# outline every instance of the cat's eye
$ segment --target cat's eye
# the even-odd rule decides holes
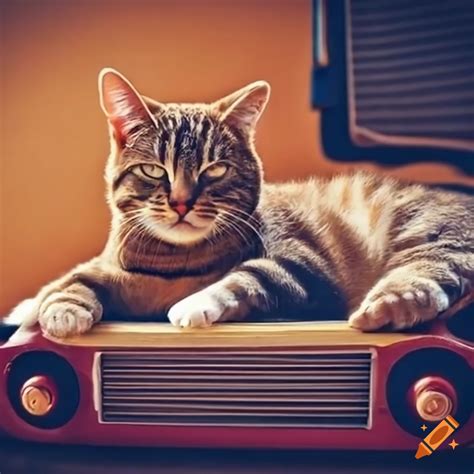
[[[154,179],[158,179],[162,178],[165,174],[165,170],[159,166],[154,165],[150,164],[144,164],[136,166],[131,171],[139,177],[144,177]]]
[[[203,173],[206,177],[213,179],[216,179],[221,178],[225,175],[228,170],[228,166],[227,165],[222,163],[218,163],[207,168]]]

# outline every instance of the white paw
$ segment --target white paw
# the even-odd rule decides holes
[[[173,325],[179,327],[207,327],[224,318],[227,319],[239,313],[241,305],[233,293],[223,287],[220,291],[212,291],[208,289],[203,290],[189,296],[180,301],[171,307],[168,313],[168,318]]]
[[[377,330],[387,325],[396,330],[413,327],[414,325],[434,319],[438,314],[449,307],[449,300],[447,295],[437,283],[427,280],[415,288],[408,289],[402,283],[397,289],[394,284],[387,288],[393,291],[375,291],[370,293],[360,307],[349,317],[349,323],[352,327],[366,331]]]
[[[43,331],[49,335],[62,338],[83,333],[89,330],[93,324],[93,316],[89,311],[82,307],[73,303],[61,302],[53,303],[49,304],[39,317],[39,322]]]
[[[25,300],[18,304],[4,320],[5,323],[25,326],[29,326],[33,325],[37,322],[38,316],[37,300],[33,298]]]

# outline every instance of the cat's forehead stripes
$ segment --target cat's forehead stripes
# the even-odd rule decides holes
[[[179,165],[191,167],[200,170],[219,157],[216,152],[216,145],[227,138],[229,134],[223,135],[223,130],[218,129],[218,123],[204,111],[181,111],[173,109],[157,118],[158,132],[155,147],[157,158],[167,170],[170,178],[174,176]]]
[[[199,134],[201,138],[198,143],[198,147],[197,151],[198,155],[202,157],[202,165],[209,163],[211,161],[210,152],[213,134],[215,130],[215,127],[209,118],[203,117],[198,126],[200,132]]]

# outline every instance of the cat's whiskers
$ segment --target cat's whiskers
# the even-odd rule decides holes
[[[121,237],[121,243],[122,245],[132,232],[137,229],[136,223],[140,228],[142,215],[142,211],[140,208],[139,212],[134,213],[132,216],[128,216],[125,220],[121,222],[120,227],[120,231],[125,228],[125,235]]]
[[[215,223],[214,232],[209,235],[207,239],[211,239],[209,240],[214,244],[218,242],[218,241],[221,236],[225,237],[228,236],[232,237],[228,228],[221,224],[220,222],[216,221]],[[214,236],[216,238],[216,242],[212,241]]]
[[[241,237],[245,244],[250,245],[252,244],[251,238],[250,240],[248,236],[247,237],[240,227],[239,225],[240,221],[250,227],[253,232],[257,232],[255,228],[246,222],[238,216],[233,215],[232,213],[223,209],[219,209],[217,212],[217,218],[215,218],[214,223],[215,227],[219,222],[219,217]],[[208,207],[207,209],[203,204],[200,209],[215,212],[215,208]],[[233,236],[229,232],[229,236]],[[234,222],[233,219],[239,222]]]
[[[225,201],[223,202],[217,201],[219,205],[219,209],[220,208],[230,211],[233,211],[243,215],[245,217],[252,221],[257,225],[260,225],[260,221],[251,214],[245,211],[234,206],[230,205],[227,202],[229,201]]]
[[[199,208],[197,207],[194,208],[193,211],[196,216],[200,218],[212,220],[215,219],[218,213],[216,209],[207,208],[201,205]]]
[[[247,221],[243,218],[231,212],[224,209],[220,210],[222,216],[227,218],[226,222],[230,222],[230,219],[234,219],[238,222],[234,222],[234,226],[235,225],[241,224],[249,229],[257,236],[261,243],[266,255],[267,251],[263,237],[256,227]],[[252,217],[248,215],[247,217]]]
[[[150,223],[154,216],[154,213],[152,213],[150,208],[145,207],[143,213],[143,220],[142,218],[143,230],[138,238],[137,235],[138,242],[137,255],[141,255],[142,246],[146,246],[149,241],[156,238],[156,231]],[[144,239],[145,236],[148,236],[148,239]]]
[[[245,233],[239,226],[239,222],[234,222],[232,219],[236,216],[221,214],[221,218],[223,222],[233,229],[234,231],[238,233],[246,245],[250,245],[253,243],[252,242],[251,238],[247,235]],[[230,232],[229,235],[231,235]]]
[[[249,225],[254,224],[254,232],[261,235],[257,229],[260,225],[260,221],[252,215],[247,212],[230,205],[226,204],[220,202],[219,205],[220,208],[230,212],[240,214],[244,219],[246,224]]]
[[[136,252],[137,256],[141,255],[142,247],[153,238],[155,237],[155,231],[148,224],[147,219],[151,217],[150,215],[149,208],[145,207],[140,209],[130,211],[125,214],[127,218],[122,224],[123,227],[130,227],[122,239],[119,245],[119,253],[121,262],[123,265],[122,254],[124,248],[127,243],[129,237],[136,231],[135,240],[137,247]],[[147,235],[148,239],[144,239]]]
[[[122,224],[123,228],[127,228],[127,226],[131,226],[126,231],[124,235],[122,236],[117,248],[117,254],[120,262],[122,266],[125,266],[125,262],[123,260],[123,251],[127,243],[129,237],[138,229],[138,236],[143,231],[143,227],[142,214],[140,209],[140,213],[129,218],[125,220]]]

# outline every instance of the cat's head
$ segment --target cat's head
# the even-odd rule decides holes
[[[140,95],[127,79],[113,69],[103,69],[98,77],[101,106],[108,120],[111,138],[111,153],[106,171],[110,204],[121,220],[142,227],[159,239],[178,245],[192,245],[206,239],[212,240],[216,236],[238,232],[255,208],[259,198],[262,176],[260,161],[254,149],[253,140],[256,124],[269,98],[270,88],[266,82],[260,81],[251,84],[211,104],[174,104],[157,102]]]

